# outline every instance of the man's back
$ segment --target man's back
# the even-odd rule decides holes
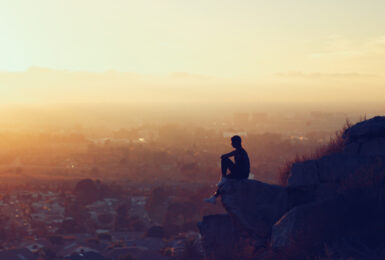
[[[248,177],[250,170],[250,163],[249,158],[247,153],[243,148],[243,147],[238,148],[240,149],[236,149],[235,155],[234,153],[235,166],[241,175],[247,175],[247,177]]]

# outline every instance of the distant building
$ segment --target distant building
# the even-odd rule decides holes
[[[250,117],[249,113],[234,113],[233,118],[233,123],[238,126],[244,126],[248,124],[249,122]]]
[[[333,117],[333,113],[329,112],[315,111],[314,111],[310,113],[310,115],[312,118],[319,119],[329,119]]]
[[[233,136],[236,135],[243,137],[247,136],[247,132],[223,132],[223,137],[228,138]]]
[[[253,123],[259,123],[266,122],[268,119],[268,115],[267,113],[257,112],[253,112],[251,116],[251,120],[249,120]]]

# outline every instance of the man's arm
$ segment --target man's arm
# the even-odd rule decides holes
[[[227,158],[233,156],[234,156],[236,151],[235,150],[231,152],[226,154],[221,155],[221,159]]]

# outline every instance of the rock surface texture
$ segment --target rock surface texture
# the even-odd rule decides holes
[[[223,214],[224,215],[216,215],[204,216],[203,221],[198,224],[199,229],[202,234],[206,234],[202,238],[202,243],[204,248],[205,254],[205,259],[232,259],[233,251],[233,246],[235,245],[237,238],[237,233],[232,223],[231,216]]]
[[[285,188],[276,185],[272,185],[253,180],[243,180],[239,181],[231,180],[226,182],[221,189],[222,195],[222,205],[233,219],[238,221],[240,225],[250,233],[258,238],[267,239],[270,235],[272,225],[287,211],[288,205],[288,196]]]
[[[288,177],[287,187],[267,184],[255,180],[228,181],[221,189],[222,204],[228,214],[224,215],[206,216],[199,225],[206,254],[206,259],[310,259],[314,258],[331,259],[385,259],[385,239],[382,234],[385,230],[384,220],[385,214],[385,117],[375,117],[350,127],[343,134],[340,149],[336,152],[325,154],[317,158],[293,164]],[[252,254],[249,247],[253,247]]]

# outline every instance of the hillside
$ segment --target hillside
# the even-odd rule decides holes
[[[332,151],[314,159],[293,163],[290,167],[286,186],[272,185],[253,180],[229,181],[222,187],[222,204],[228,214],[205,216],[199,224],[206,259],[372,259],[385,259],[385,239],[382,234],[385,228],[383,221],[385,214],[385,189],[385,117],[375,117],[348,127],[342,134],[341,149]]]

